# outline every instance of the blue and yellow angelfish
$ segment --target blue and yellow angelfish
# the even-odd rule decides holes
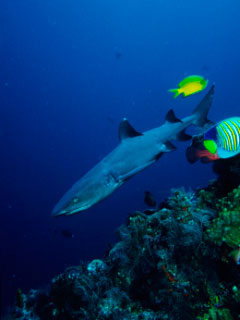
[[[232,157],[240,153],[240,117],[234,117],[223,120],[212,127],[203,134],[199,136],[193,138],[192,144],[187,150],[186,154],[188,159],[190,163],[193,163],[200,159],[205,162],[213,161],[219,159],[224,159]]]

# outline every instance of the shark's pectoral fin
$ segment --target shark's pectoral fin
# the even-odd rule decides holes
[[[162,145],[161,150],[163,152],[169,152],[174,151],[176,150],[176,146],[175,146],[169,141],[167,141]]]
[[[163,152],[159,152],[155,157],[155,160],[158,161],[161,157],[163,154]]]
[[[143,134],[136,131],[130,124],[125,117],[120,124],[119,127],[119,140],[121,141],[125,139],[134,137],[143,135]]]
[[[137,167],[126,173],[119,176],[118,178],[118,182],[122,184],[123,183],[125,182],[139,172],[143,170],[152,164],[156,162],[156,159],[155,158],[150,161],[144,164]]]
[[[184,141],[191,140],[192,138],[192,136],[185,133],[185,130],[183,130],[177,135],[176,139],[180,141]]]
[[[177,118],[173,110],[171,110],[173,109],[169,110],[165,118],[165,122],[174,123],[178,122],[182,122],[181,120]]]

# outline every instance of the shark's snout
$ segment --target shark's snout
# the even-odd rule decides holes
[[[75,197],[70,197],[69,192],[67,192],[64,196],[57,204],[54,208],[52,212],[52,215],[56,217],[56,216],[67,215],[72,215],[88,209],[88,208],[92,206],[100,200],[93,194],[90,195],[83,192],[78,193],[78,195],[73,196]]]
[[[72,215],[80,212],[86,210],[99,202],[104,199],[108,196],[118,187],[120,183],[116,181],[111,173],[107,173],[105,172],[102,176],[93,174],[85,176],[70,189],[56,205],[53,210],[52,213],[53,216]]]
[[[63,215],[72,215],[80,212],[86,210],[94,204],[89,203],[91,204],[87,205],[84,205],[84,204],[76,206],[66,206],[66,208],[65,209],[61,208],[62,209],[56,209],[54,208],[52,212],[52,216],[55,217]]]

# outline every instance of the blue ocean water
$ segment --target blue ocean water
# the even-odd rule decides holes
[[[0,220],[0,270],[2,301],[3,306],[12,304],[17,288],[27,291],[31,288],[44,286],[55,275],[71,265],[77,265],[81,261],[102,257],[109,244],[115,240],[114,231],[123,223],[130,212],[146,209],[143,199],[145,190],[151,191],[158,201],[169,195],[170,189],[183,186],[187,189],[206,185],[214,176],[210,165],[197,164],[189,165],[184,154],[189,142],[176,143],[178,148],[175,152],[164,155],[157,163],[139,174],[101,203],[86,211],[71,217],[51,218],[51,210],[64,193],[88,170],[100,160],[118,144],[118,125],[123,117],[127,117],[130,123],[139,131],[144,131],[161,125],[168,110],[172,107],[179,118],[189,115],[207,91],[191,97],[173,100],[167,90],[174,87],[187,75],[200,74],[216,84],[215,99],[208,118],[216,122],[230,116],[240,116],[239,105],[239,38],[240,30],[239,13],[240,5],[238,0],[207,1],[117,0],[72,1],[54,0],[10,0],[0,2],[0,153],[1,183]],[[75,236],[71,239],[61,236],[62,229],[70,230]]]

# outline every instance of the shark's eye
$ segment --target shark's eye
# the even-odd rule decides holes
[[[204,140],[203,143],[204,146],[210,153],[215,154],[217,150],[217,145],[214,140]]]

